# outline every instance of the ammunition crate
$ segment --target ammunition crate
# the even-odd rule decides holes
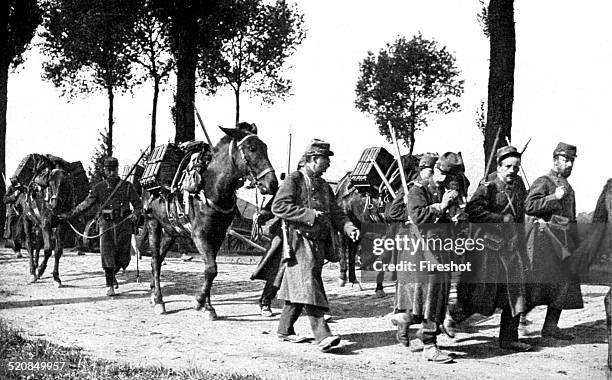
[[[379,187],[383,182],[372,162],[376,162],[384,174],[394,161],[393,156],[385,149],[381,147],[372,147],[364,150],[355,168],[350,175],[350,179],[354,187],[361,192],[377,192]]]
[[[170,189],[173,179],[184,153],[179,147],[172,143],[157,146],[149,156],[140,182],[143,188],[149,191],[157,190],[163,188]]]
[[[11,178],[15,177],[22,186],[28,186],[32,180],[35,174],[36,166],[36,162],[34,154],[29,154],[24,157],[18,166]]]

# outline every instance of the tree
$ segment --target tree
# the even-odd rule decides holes
[[[104,170],[104,161],[107,154],[109,141],[108,134],[99,131],[98,145],[95,149],[91,159],[91,166],[89,167],[87,172],[89,179],[90,184],[93,185],[105,179]]]
[[[360,75],[356,88],[356,107],[361,111],[373,115],[381,135],[390,138],[388,123],[392,125],[412,154],[415,141],[415,132],[428,126],[428,117],[434,113],[446,114],[458,109],[460,105],[454,101],[463,93],[463,80],[458,79],[459,71],[455,65],[455,58],[444,47],[439,48],[437,42],[424,39],[420,33],[409,41],[402,37],[398,38],[392,45],[387,44],[386,49],[381,49],[376,57],[371,51],[360,65]]]
[[[168,39],[169,31],[169,24],[160,17],[160,13],[154,5],[154,0],[145,0],[143,6],[138,15],[130,48],[133,52],[132,57],[133,61],[144,69],[146,78],[153,80],[153,93],[151,123],[151,153],[155,147],[156,141],[156,120],[158,99],[160,91],[160,86],[166,82],[170,74],[174,68],[174,63]]]
[[[240,93],[244,91],[256,97],[261,97],[264,102],[271,103],[288,95],[291,89],[292,82],[282,76],[287,58],[292,55],[305,36],[303,16],[295,6],[289,6],[285,0],[278,0],[274,3],[265,3],[261,0],[248,0],[234,3],[229,10],[231,17],[230,26],[233,30],[233,35],[222,43],[219,53],[207,59],[202,60],[199,69],[202,85],[210,94],[214,94],[219,86],[229,86],[233,90],[235,98],[235,120],[237,125],[240,117]]]
[[[485,166],[498,147],[506,145],[505,139],[511,140],[512,117],[514,90],[514,76],[516,44],[513,0],[490,0],[487,13],[487,24],[490,42],[490,59],[487,110],[487,119],[485,129],[483,146],[485,155]],[[493,147],[493,145],[499,130],[498,146]],[[490,165],[489,172],[494,171],[494,165]]]
[[[45,39],[43,50],[48,59],[43,65],[44,72],[43,77],[62,90],[62,94],[72,98],[80,94],[88,94],[99,91],[105,91],[109,101],[107,133],[108,139],[107,154],[112,155],[113,147],[114,101],[115,91],[129,91],[137,82],[132,71],[132,61],[128,47],[133,34],[134,26],[140,5],[138,1],[132,0],[46,0],[45,5],[45,18],[43,22],[45,30],[42,34]]]
[[[37,27],[41,20],[41,11],[36,0],[2,0],[0,4],[0,153],[0,172],[6,176],[10,176],[6,172],[6,159],[5,154],[6,139],[8,96],[7,90],[8,86],[9,71],[18,67],[24,60],[23,54],[29,46]],[[0,205],[0,231],[3,231],[5,215],[5,206],[3,201]],[[3,196],[7,185],[0,176],[0,195]]]

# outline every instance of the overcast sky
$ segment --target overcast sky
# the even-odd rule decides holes
[[[377,51],[400,36],[411,37],[421,31],[426,39],[434,39],[455,54],[465,85],[461,112],[432,118],[426,131],[417,133],[415,152],[462,151],[473,184],[477,183],[483,172],[482,134],[475,127],[475,115],[480,101],[486,99],[489,46],[476,17],[480,7],[478,0],[418,0],[376,1],[302,0],[297,2],[306,17],[307,37],[292,59],[287,75],[294,80],[293,97],[270,107],[246,96],[242,98],[241,120],[257,123],[261,137],[269,146],[271,160],[278,172],[285,171],[289,129],[293,134],[292,167],[310,139],[316,137],[329,141],[336,154],[326,177],[336,179],[353,168],[363,149],[374,146],[391,147],[378,133],[372,119],[358,111],[354,105],[358,66],[369,50]],[[608,0],[515,0],[515,15],[517,39],[513,133],[513,144],[522,147],[529,137],[533,139],[524,157],[524,166],[530,182],[550,169],[553,149],[559,141],[578,145],[578,157],[570,182],[576,190],[578,211],[591,211],[603,186],[612,173],[607,164],[607,153],[611,151],[608,108],[612,102],[612,27],[609,19],[612,3]],[[80,160],[88,166],[100,130],[106,126],[108,104],[104,94],[69,101],[40,77],[43,58],[35,47],[27,56],[27,63],[9,77],[9,93],[6,160],[8,173],[12,173],[24,155],[34,152],[55,154],[71,161]],[[115,97],[114,152],[122,164],[130,164],[148,144],[152,93],[150,86],[143,86],[131,94]],[[232,93],[222,92],[213,98],[206,98],[201,92],[196,95],[199,110],[214,142],[222,136],[216,125],[232,126],[234,118],[234,102]],[[173,140],[174,132],[169,110],[175,81],[173,77],[167,90],[160,98],[158,120],[158,143]],[[195,137],[205,139],[198,126]]]

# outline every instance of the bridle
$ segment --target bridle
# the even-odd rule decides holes
[[[260,179],[269,173],[274,171],[273,166],[268,166],[258,173],[256,173],[254,168],[247,158],[244,152],[244,144],[248,139],[253,138],[259,138],[254,134],[248,134],[237,142],[233,138],[228,145],[228,153],[231,160],[232,164],[235,168],[240,168],[237,164],[234,159],[233,152],[233,147],[235,144],[240,153],[241,157],[244,162],[247,169],[249,175],[254,179],[256,183],[260,183]]]

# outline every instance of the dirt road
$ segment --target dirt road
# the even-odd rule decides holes
[[[16,259],[8,249],[0,249],[0,317],[29,335],[63,345],[81,347],[93,356],[141,365],[160,364],[173,367],[197,366],[220,372],[254,374],[267,378],[349,378],[353,379],[460,378],[519,378],[523,379],[574,378],[598,379],[606,377],[607,343],[603,299],[608,287],[583,286],[585,309],[563,312],[559,326],[578,337],[569,344],[542,339],[539,334],[544,317],[544,309],[538,308],[528,315],[533,324],[528,327],[525,340],[538,346],[538,351],[520,354],[498,349],[497,344],[499,314],[472,326],[469,332],[460,333],[454,341],[444,336],[438,341],[443,348],[456,353],[457,358],[454,364],[435,365],[424,362],[420,355],[395,343],[394,330],[386,316],[392,311],[393,286],[384,288],[390,294],[383,299],[373,296],[373,284],[367,284],[362,292],[350,287],[341,288],[335,283],[336,268],[326,268],[324,277],[333,315],[332,331],[343,336],[343,347],[334,353],[320,353],[313,344],[278,343],[276,336],[280,303],[274,304],[276,315],[272,318],[261,317],[256,303],[264,284],[247,279],[255,265],[222,263],[213,288],[213,303],[221,319],[213,322],[206,320],[202,314],[191,309],[191,296],[202,284],[203,263],[196,257],[191,263],[170,258],[162,269],[162,281],[168,315],[155,315],[149,301],[149,270],[141,270],[143,282],[137,284],[134,259],[125,274],[119,274],[118,297],[105,297],[104,280],[98,254],[79,256],[69,250],[62,259],[60,268],[63,287],[55,288],[49,270],[36,284],[28,284],[27,258]],[[299,334],[311,335],[308,321],[302,317],[295,326]],[[148,259],[140,262],[141,269],[150,267]]]

